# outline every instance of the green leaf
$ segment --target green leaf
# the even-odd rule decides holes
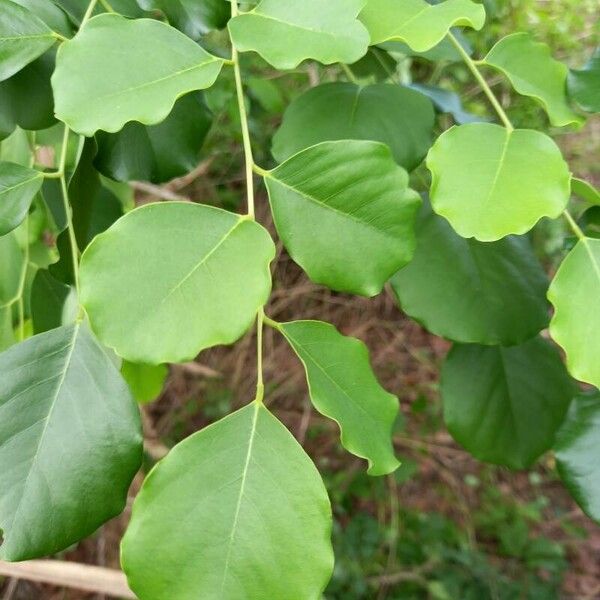
[[[50,51],[28,65],[10,78],[0,82],[0,117],[5,134],[0,136],[0,139],[13,131],[17,126],[27,130],[39,130],[48,128],[55,124],[53,95],[50,80],[55,64],[54,52]]]
[[[200,93],[191,93],[178,100],[169,116],[160,124],[148,127],[135,122],[127,124],[120,133],[112,134],[97,132],[98,153],[93,164],[101,173],[118,181],[150,181],[154,183],[162,183],[190,172],[198,165],[200,150],[211,125],[211,115],[203,101]]]
[[[575,388],[565,369],[557,349],[538,336],[518,346],[506,347],[499,346],[455,345],[448,356],[441,373],[441,389],[445,422],[454,439],[480,460],[517,469],[529,468],[540,455],[552,446],[556,431],[563,421],[573,395]]]
[[[129,486],[141,463],[141,428],[139,414],[125,384],[109,358],[84,325],[77,324],[60,328],[34,337],[0,354],[0,512],[0,527],[3,531],[4,542],[0,547],[0,559],[16,561],[57,553],[96,530],[99,526],[123,510]]]
[[[419,204],[419,196],[408,188],[408,177],[405,171],[395,164],[388,148],[382,144],[363,141],[323,142],[297,154],[273,170],[264,174],[277,231],[290,255],[307,273],[314,282],[328,286],[335,290],[370,296],[378,294],[388,279],[412,258],[415,244],[414,222]]]
[[[66,13],[53,2],[46,0],[11,0],[12,2],[20,5],[30,11],[45,23],[52,30],[59,33],[68,38],[72,33],[72,28]]]
[[[586,238],[578,242],[562,263],[550,285],[548,297],[555,309],[550,325],[551,336],[564,350],[567,356],[567,363],[570,373],[578,380],[600,386],[600,240]]]
[[[57,41],[56,34],[39,18],[31,11],[9,0],[0,0],[0,82],[10,77],[41,55]]]
[[[3,306],[13,301],[17,296],[22,276],[23,254],[17,238],[16,232],[12,232],[7,235],[0,237],[0,306]]]
[[[600,113],[600,47],[598,47],[588,63],[582,70],[571,70],[568,79],[568,89],[570,95],[584,111],[591,113]]]
[[[228,26],[232,41],[237,50],[241,52],[254,51],[261,55],[268,63],[278,69],[295,69],[304,59],[313,59],[325,64],[340,62],[351,64],[366,54],[369,43],[368,33],[357,17],[366,0],[304,0],[300,4],[295,0],[263,0],[254,10],[241,14],[230,20]]]
[[[151,402],[160,395],[169,372],[167,365],[149,365],[133,363],[128,361],[124,361],[121,368],[121,373],[128,385],[134,397],[137,402],[143,404]]]
[[[57,280],[46,269],[39,269],[33,280],[31,291],[31,314],[34,333],[38,334],[74,322],[78,313],[78,302],[76,293],[74,288]]]
[[[399,411],[398,399],[381,387],[370,367],[368,350],[362,341],[341,335],[331,324],[315,321],[297,321],[280,324],[278,328],[288,341],[305,367],[312,403],[319,412],[337,422],[340,427],[342,444],[349,452],[368,460],[370,475],[383,475],[393,472],[400,464],[395,457],[392,442],[393,427]]]
[[[543,106],[553,126],[580,125],[584,122],[570,107],[567,101],[566,85],[568,69],[565,65],[552,57],[550,49],[546,44],[535,41],[529,33],[516,33],[507,36],[502,39],[493,47],[485,58],[484,63],[499,70],[507,76],[515,90],[520,94],[534,98]]]
[[[320,142],[347,139],[378,141],[389,146],[397,162],[410,171],[420,164],[431,146],[435,116],[432,103],[421,94],[402,86],[391,84],[380,84],[361,87],[352,83],[337,82],[324,84],[311,89],[294,100],[285,111],[282,124],[273,139],[272,153],[280,163],[296,153]]]
[[[369,0],[360,15],[360,19],[368,29],[373,45],[392,40],[405,42],[411,49],[420,52],[428,51],[441,42],[453,26],[471,27],[478,30],[483,27],[485,20],[485,10],[483,5],[474,3],[470,0],[447,0],[439,4],[432,5],[423,0]]]
[[[460,237],[445,220],[432,212],[425,202],[417,222],[417,247],[413,260],[392,278],[391,284],[403,311],[436,335],[459,342],[467,343],[511,345],[520,343],[534,336],[548,324],[548,305],[546,298],[548,279],[526,237],[510,236],[496,242],[486,243]]]
[[[43,175],[38,171],[9,162],[0,162],[0,236],[5,235],[20,225],[27,215],[34,197],[40,189],[43,181]]]
[[[258,310],[267,300],[271,287],[269,264],[275,255],[275,247],[267,231],[254,221],[213,207],[181,202],[147,205],[128,213],[106,232],[96,237],[83,254],[81,265],[81,300],[89,315],[93,327],[103,343],[115,349],[118,355],[132,362],[155,364],[189,361],[202,350],[216,345],[233,343],[249,328]]]
[[[79,133],[90,136],[100,129],[110,132],[117,132],[128,122],[134,120],[150,126],[163,121],[171,111],[177,98],[188,92],[209,87],[213,84],[223,65],[222,59],[212,56],[183,34],[159,21],[147,19],[129,20],[113,13],[93,17],[73,39],[62,44],[58,51],[56,70],[52,78],[57,117]],[[152,40],[152,53],[161,60],[148,60],[148,40]]]
[[[600,454],[600,392],[596,391],[578,395],[573,401],[564,423],[558,432],[554,449],[556,454],[557,468],[563,482],[584,512],[595,521],[600,522],[600,467],[597,459]]]
[[[571,188],[573,194],[594,205],[600,205],[600,191],[594,187],[591,183],[581,179],[573,178],[571,182]]]
[[[570,196],[570,175],[568,166],[555,142],[542,133],[531,130],[509,130],[494,124],[476,123],[451,128],[439,137],[427,156],[427,165],[432,174],[431,199],[433,209],[448,220],[461,236],[487,242],[497,240],[509,234],[522,234],[528,231],[543,217],[557,218],[565,208]]]
[[[16,339],[13,326],[13,310],[12,305],[0,306],[0,351],[4,351],[15,343]]]
[[[225,28],[231,12],[229,2],[221,0],[138,0],[141,7],[148,10],[158,9],[165,15],[171,24],[193,39],[197,39],[212,30]]]
[[[153,470],[146,480],[134,504],[131,522],[122,543],[122,564],[132,590],[143,600],[207,598],[242,598],[246,600],[319,598],[332,572],[333,558],[330,539],[331,511],[327,494],[316,468],[284,426],[261,405],[253,403],[186,439],[172,450]]]
[[[434,86],[414,83],[410,87],[431,99],[435,106],[440,112],[451,114],[457,124],[462,124],[485,121],[485,119],[474,114],[467,112],[463,107],[460,97],[457,93]]]

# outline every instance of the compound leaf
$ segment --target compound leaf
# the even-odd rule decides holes
[[[391,284],[403,311],[433,333],[454,341],[465,343],[512,345],[520,343],[534,336],[548,324],[548,305],[546,298],[548,279],[526,237],[510,236],[496,242],[486,243],[464,238],[455,233],[446,220],[437,216],[425,202],[417,222],[417,246],[413,260],[392,278]]]
[[[330,539],[331,511],[327,494],[317,470],[287,429],[261,405],[253,403],[186,439],[172,450],[151,472],[134,504],[131,522],[122,543],[122,564],[132,590],[144,600],[161,600],[165,598],[243,598],[247,600],[262,600],[266,598],[319,598],[332,572],[333,558]]]
[[[369,363],[368,349],[360,340],[342,335],[331,324],[315,321],[294,321],[277,326],[293,348],[305,367],[312,403],[318,411],[337,422],[340,427],[342,444],[347,450],[369,462],[369,475],[384,475],[392,472],[400,465],[395,457],[391,438],[393,427],[399,411],[399,404],[397,398],[383,389],[375,377]]]
[[[110,132],[119,131],[128,121],[138,121],[147,125],[152,125],[163,121],[171,111],[177,98],[188,92],[211,87],[223,66],[223,60],[209,54],[186,36],[170,26],[156,20],[146,19],[129,20],[116,14],[103,14],[91,19],[75,38],[62,44],[58,51],[56,70],[52,78],[57,117],[79,133],[90,136],[100,129]],[[152,54],[161,59],[157,61],[148,55],[148,40],[152,40]]]
[[[254,51],[261,55],[269,64],[279,69],[294,69],[305,59],[314,59],[324,64],[331,64],[337,62],[354,63],[367,53],[369,42],[368,32],[356,18],[364,5],[365,0],[304,0],[300,4],[295,0],[263,0],[254,10],[241,14],[230,20],[228,26],[234,46],[241,52]]]
[[[57,36],[44,22],[31,11],[17,3],[7,0],[0,0],[0,82],[12,76],[41,55],[57,41]]]
[[[0,162],[0,236],[5,235],[20,225],[27,215],[33,199],[40,189],[43,182],[43,176],[41,172],[11,162]]]
[[[568,69],[565,65],[552,57],[550,49],[546,44],[535,41],[532,36],[527,33],[516,33],[507,36],[500,40],[490,51],[484,60],[485,64],[494,67],[506,75],[517,92],[523,95],[532,97],[543,106],[553,126],[580,125],[583,121],[568,105],[566,85]]]
[[[368,0],[359,17],[368,29],[373,45],[392,40],[404,42],[414,51],[424,52],[433,48],[443,40],[453,26],[471,27],[478,30],[483,27],[485,20],[485,7],[470,0],[447,0],[439,4],[430,4],[423,0]]]
[[[162,183],[190,172],[198,165],[200,150],[211,125],[211,114],[204,103],[200,93],[193,93],[180,98],[167,118],[160,124],[148,126],[133,122],[127,124],[119,133],[111,134],[99,131],[96,136],[98,151],[93,164],[101,173],[118,181],[150,181],[154,183]]]
[[[277,231],[290,255],[307,273],[314,282],[326,285],[335,290],[370,296],[378,294],[387,280],[412,258],[415,244],[414,223],[420,200],[417,194],[408,188],[408,177],[405,171],[395,164],[388,148],[381,143],[351,140],[322,143],[302,151],[271,171],[264,174]]]
[[[555,142],[542,133],[531,130],[510,130],[494,124],[474,123],[451,128],[440,136],[430,151],[427,160],[427,165],[432,174],[431,201],[434,211],[446,218],[461,236],[487,242],[497,240],[509,234],[522,234],[528,231],[544,216],[557,218],[565,208],[570,196],[570,171]]]
[[[0,525],[5,540],[0,547],[0,558],[14,561],[54,554],[93,532],[103,523],[123,510],[129,485],[140,465],[142,456],[140,416],[124,382],[109,358],[84,325],[74,324],[35,336],[0,355]]]
[[[584,111],[591,113],[600,113],[600,47],[598,47],[588,63],[582,70],[571,70],[568,79],[568,86],[569,94]]]
[[[225,28],[231,12],[229,2],[221,0],[138,0],[139,5],[146,10],[158,9],[165,15],[171,24],[193,39],[197,39],[212,30]]]
[[[391,84],[377,84],[362,87],[352,83],[338,82],[325,84],[312,88],[295,99],[286,109],[281,126],[274,136],[272,152],[278,161],[282,162],[301,150],[324,141],[351,139],[378,141],[389,146],[397,163],[410,171],[420,164],[431,146],[435,116],[432,103],[421,94],[405,87]]]
[[[172,202],[164,204],[150,204],[126,214],[109,229],[95,238],[83,254],[81,264],[81,300],[89,315],[92,326],[103,343],[115,349],[118,355],[132,362],[155,364],[192,360],[201,350],[215,345],[233,343],[248,329],[258,310],[267,300],[271,287],[269,264],[275,255],[275,247],[267,231],[254,221],[217,208],[182,202]]]
[[[565,369],[557,349],[538,336],[518,346],[506,347],[499,346],[455,345],[448,356],[442,370],[441,387],[445,422],[451,435],[477,459],[515,469],[529,468],[542,453],[551,448],[557,430],[562,423],[574,393],[575,388]]]
[[[600,454],[600,394],[597,390],[589,393],[583,393],[575,397],[565,420],[558,433],[554,448],[556,456],[558,472],[565,485],[585,513],[595,521],[600,522],[600,466],[597,459]]]
[[[578,380],[600,386],[600,240],[587,238],[578,242],[562,263],[550,285],[548,297],[555,309],[550,325],[551,337],[565,350],[569,372]]]

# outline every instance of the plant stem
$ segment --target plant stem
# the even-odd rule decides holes
[[[98,1],[99,0],[91,0],[91,1],[83,17],[80,25],[79,29],[80,31],[91,17],[94,10]]]
[[[570,213],[567,210],[563,211],[563,215],[567,221],[578,239],[584,242],[586,241],[586,236]]]
[[[264,394],[263,365],[263,330],[264,316],[265,318],[263,307],[258,311],[257,320],[257,381],[255,402],[259,404],[263,404]]]
[[[341,66],[345,74],[349,81],[355,84],[358,84],[358,81],[356,77],[352,71],[349,66],[343,63],[340,63]]]
[[[234,45],[232,48],[232,59],[235,77],[236,90],[243,141],[245,158],[247,194],[247,204],[248,214],[253,220],[255,217],[255,208],[254,189],[253,172],[254,162],[250,138],[247,115],[238,53]],[[231,12],[232,18],[238,16],[238,11],[237,0],[231,0]]]
[[[66,178],[66,163],[70,130],[65,124],[61,153],[59,168],[61,189],[64,209],[66,218],[72,258],[72,264],[75,287],[79,296],[79,251],[72,218],[72,212],[69,200],[67,183]]]
[[[108,1],[109,0],[100,0],[100,3],[106,11],[113,13],[116,12],[114,8],[112,7]]]
[[[19,341],[23,341],[25,338],[25,326],[24,303],[24,294],[27,272],[29,264],[29,215],[27,215],[24,222],[25,236],[25,243],[22,268],[20,276],[18,295],[18,310],[19,332]]]
[[[485,79],[482,75],[477,66],[477,64],[464,49],[460,43],[450,31],[447,36],[459,53],[466,65],[478,82],[494,108],[503,124],[509,131],[513,131],[514,127],[503,108]]]

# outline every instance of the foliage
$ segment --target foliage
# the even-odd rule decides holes
[[[574,177],[552,136],[534,127],[547,118],[553,127],[574,132],[599,105],[598,58],[570,70],[531,34],[517,31],[481,49],[486,58],[477,61],[465,31],[485,30],[486,5],[466,0],[427,3],[423,0],[263,0],[257,3],[177,2],[91,0],[86,9],[69,0],[0,0],[0,111],[0,392],[0,557],[15,561],[59,552],[121,511],[128,486],[142,463],[140,420],[134,401],[148,402],[163,385],[167,364],[189,361],[204,349],[237,342],[256,322],[257,385],[254,401],[179,443],[147,476],[122,545],[122,564],[133,590],[144,600],[175,598],[320,598],[333,572],[331,509],[324,484],[307,454],[266,406],[262,364],[264,326],[282,335],[303,363],[313,407],[339,425],[341,443],[349,452],[368,461],[369,475],[391,475],[399,466],[392,439],[399,401],[376,382],[364,344],[319,321],[276,322],[266,314],[276,248],[268,229],[256,221],[254,178],[258,176],[267,188],[274,225],[283,247],[312,281],[334,290],[369,297],[380,293],[389,280],[403,310],[433,332],[456,344],[444,364],[441,385],[445,419],[452,436],[478,459],[517,469],[527,467],[556,444],[561,478],[591,518],[598,519],[597,392],[581,396],[573,379],[600,387],[600,258],[594,213],[600,194],[591,183]],[[400,576],[395,598],[523,598],[510,580],[446,520],[401,511],[403,533],[389,556],[412,570]],[[226,148],[233,141],[244,148],[246,211],[236,194],[217,206],[184,202],[152,203],[132,210],[131,179],[161,183],[194,170],[201,147]],[[491,507],[478,525],[508,555],[521,562],[528,598],[549,598],[564,569],[562,549],[543,538],[531,539],[528,519],[511,506],[496,521]],[[362,564],[380,551],[382,531],[365,515],[334,535],[337,548],[347,548],[327,592],[332,597],[368,597],[371,576],[385,589],[385,573],[365,574]],[[528,237],[563,216],[577,241],[561,236],[567,255],[550,285]],[[459,83],[471,75],[494,110],[499,123],[438,84],[447,65]],[[516,125],[483,74],[487,67],[502,75],[504,83],[536,108]],[[251,117],[259,111],[282,122],[267,155],[268,137]],[[305,92],[302,76],[306,69],[329,80]],[[548,324],[548,299],[555,308],[548,332],[566,353],[566,367],[557,348],[542,333]],[[270,80],[281,75],[293,83],[289,95]],[[53,161],[40,160],[40,147],[52,149]],[[508,533],[497,524],[508,516],[514,525]],[[541,565],[553,575],[549,580],[536,576]],[[40,243],[52,235],[51,249]]]

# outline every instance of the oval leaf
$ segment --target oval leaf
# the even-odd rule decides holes
[[[9,78],[42,54],[57,41],[57,36],[44,22],[28,9],[10,0],[0,0],[0,81]]]
[[[578,242],[560,266],[549,288],[548,297],[555,310],[550,325],[551,336],[564,350],[567,356],[567,363],[570,373],[578,380],[600,386],[600,239],[586,239]]]
[[[434,211],[446,218],[460,235],[467,238],[473,237],[484,242],[495,241],[509,234],[522,234],[528,231],[543,217],[557,218],[566,207],[570,194],[570,173],[558,147],[548,136],[534,130],[509,130],[495,124],[475,123],[451,128],[439,137],[427,156],[427,165],[432,174],[431,201]]]
[[[3,531],[4,542],[0,547],[0,559],[16,561],[54,554],[93,532],[103,523],[123,511],[129,486],[141,463],[142,441],[139,413],[122,379],[109,358],[84,325],[76,324],[54,330],[31,338],[0,355],[0,527]]]
[[[563,420],[574,392],[574,386],[563,365],[557,350],[543,339],[538,337],[514,347],[467,345],[455,345],[448,356],[441,373],[441,389],[445,422],[454,439],[480,460],[517,469],[529,468],[538,457],[552,446],[555,434]]]
[[[20,225],[27,215],[34,197],[40,189],[43,182],[43,176],[40,172],[17,164],[6,162],[0,162],[0,236],[5,235]]]
[[[596,391],[586,394],[580,394],[574,399],[565,421],[558,433],[554,448],[556,455],[558,471],[563,482],[584,512],[591,518],[600,523],[600,465],[598,461],[600,454],[600,392]]]
[[[56,70],[52,78],[57,117],[79,133],[90,136],[100,129],[110,132],[119,131],[128,121],[138,121],[147,125],[152,125],[163,121],[171,111],[177,98],[188,92],[211,87],[223,66],[223,60],[209,54],[197,44],[175,29],[159,21],[147,19],[130,20],[115,14],[103,14],[91,19],[75,38],[62,44],[58,52]]]
[[[267,598],[319,598],[332,572],[333,558],[330,541],[331,511],[327,494],[316,468],[284,426],[261,405],[253,403],[190,437],[174,448],[151,472],[135,502],[131,522],[122,543],[122,564],[130,585],[137,595],[145,600],[162,600],[166,598],[243,598],[247,600],[263,600]]]
[[[453,26],[471,27],[478,30],[483,27],[485,20],[485,10],[483,5],[474,3],[470,0],[447,0],[438,4],[430,4],[423,0],[369,0],[359,17],[368,29],[373,45],[392,40],[405,42],[413,51],[422,52],[430,50],[443,40]]]
[[[265,173],[265,180],[278,233],[291,256],[307,273],[314,282],[326,285],[335,290],[370,296],[376,295],[391,276],[412,258],[415,243],[414,222],[419,203],[419,196],[408,188],[408,177],[405,171],[395,164],[388,148],[380,143],[358,141],[323,142],[304,150],[273,170]]]
[[[413,260],[392,278],[391,284],[404,312],[435,334],[454,341],[466,343],[511,345],[520,343],[534,336],[548,324],[548,305],[546,298],[548,279],[526,237],[509,236],[497,242],[485,243],[463,238],[456,234],[446,220],[434,214],[428,205],[424,204],[417,223],[417,248]]]
[[[567,101],[566,85],[568,69],[565,65],[552,57],[550,49],[546,44],[535,41],[532,36],[526,33],[515,33],[500,40],[490,51],[484,60],[485,64],[494,67],[506,75],[517,92],[535,99],[543,106],[553,126],[581,125],[584,120],[572,111]]]
[[[304,0],[300,4],[295,0],[262,0],[254,10],[241,14],[230,20],[228,26],[232,41],[239,52],[254,51],[261,55],[269,64],[279,69],[294,69],[305,59],[314,59],[324,64],[339,62],[351,64],[366,54],[369,43],[369,36],[364,26],[356,19],[366,0]]]
[[[181,202],[171,202],[166,204],[151,204],[130,212],[88,246],[81,260],[81,300],[100,339],[124,358],[133,362],[155,364],[190,361],[203,349],[220,344],[233,343],[249,328],[258,310],[267,300],[271,287],[269,264],[275,255],[275,247],[267,231],[251,220],[217,208]]]
[[[375,377],[370,366],[367,347],[359,340],[341,335],[331,324],[315,321],[294,321],[277,326],[293,348],[305,367],[312,403],[319,412],[336,421],[340,427],[342,445],[350,452],[369,461],[369,475],[383,475],[393,472],[400,464],[395,457],[392,442],[392,430],[399,411],[399,404],[397,398],[383,389]]]
[[[320,85],[309,90],[294,100],[285,111],[281,126],[274,136],[272,152],[277,161],[282,162],[298,152],[321,142],[346,139],[378,141],[389,146],[397,163],[410,171],[420,164],[431,146],[435,116],[432,103],[421,94],[402,86],[390,84],[380,84],[361,87],[353,83],[337,82]]]
[[[198,165],[200,151],[211,124],[211,114],[204,103],[199,93],[191,93],[178,100],[169,116],[160,124],[148,127],[134,122],[127,124],[120,133],[112,134],[97,132],[98,152],[94,160],[94,165],[101,173],[118,181],[150,181],[154,183],[162,183],[190,172]]]

